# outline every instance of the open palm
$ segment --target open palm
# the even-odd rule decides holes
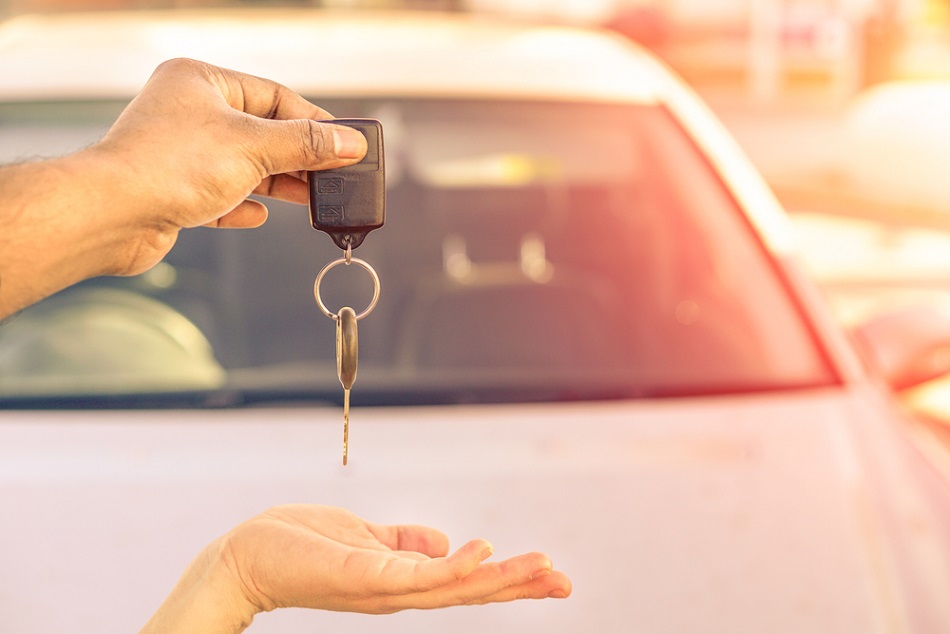
[[[553,571],[550,559],[542,553],[529,553],[496,563],[482,563],[493,551],[490,543],[481,539],[471,540],[449,556],[447,538],[439,531],[418,525],[386,526],[370,523],[343,509],[316,505],[278,506],[236,527],[225,537],[223,556],[246,597],[259,611],[283,607],[303,607],[369,613],[388,613],[410,608],[428,609],[457,605],[507,601],[524,598],[566,597],[570,592],[570,582],[563,573]]]

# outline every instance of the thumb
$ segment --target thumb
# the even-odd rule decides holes
[[[367,147],[366,139],[360,131],[350,127],[306,119],[282,120],[266,120],[252,117],[261,132],[255,138],[252,150],[269,175],[300,171],[331,169],[356,163],[364,157]]]

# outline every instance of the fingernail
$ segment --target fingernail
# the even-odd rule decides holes
[[[484,548],[480,554],[480,561],[483,561],[490,557],[493,553],[493,546],[489,545],[485,548]]]
[[[562,599],[567,598],[568,594],[563,590],[557,589],[550,592],[546,597],[551,598]]]
[[[365,155],[366,149],[366,140],[363,134],[357,129],[341,126],[335,126],[333,130],[336,155],[340,158],[361,158]]]
[[[553,563],[549,558],[545,557],[539,562],[540,564],[530,576],[529,579],[534,579],[538,577],[550,575],[553,568]]]

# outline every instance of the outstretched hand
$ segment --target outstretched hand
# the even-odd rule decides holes
[[[247,198],[251,193],[304,204],[309,199],[304,171],[334,168],[358,162],[366,152],[366,140],[358,130],[321,121],[332,116],[276,82],[190,60],[178,59],[162,64],[100,142],[74,154],[44,161],[0,167],[0,276],[0,319],[74,283],[99,275],[132,275],[146,271],[163,258],[175,243],[180,229],[202,225],[221,227],[256,227],[267,219],[265,204]]]
[[[256,613],[283,607],[296,607],[380,614],[413,608],[428,609],[467,604],[480,604],[530,598],[566,598],[572,590],[567,575],[553,569],[550,558],[540,553],[528,553],[495,563],[484,562],[493,553],[490,543],[476,538],[449,555],[447,537],[435,529],[419,526],[387,526],[370,523],[345,510],[326,506],[297,505],[276,507],[240,525],[210,545],[195,562],[143,632],[180,631],[235,632],[243,631]],[[205,608],[203,620],[195,621],[195,593],[206,598],[197,603]]]

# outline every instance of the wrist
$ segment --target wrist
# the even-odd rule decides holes
[[[239,580],[235,578],[225,560],[226,538],[214,541],[192,562],[171,593],[141,631],[140,634],[169,634],[199,632],[206,634],[237,634],[245,630],[259,611],[245,596]]]
[[[156,264],[173,247],[180,227],[161,217],[157,210],[163,195],[148,174],[142,174],[119,153],[98,144],[72,155],[63,158],[64,168],[85,182],[88,198],[93,204],[87,208],[76,206],[92,215],[90,227],[95,227],[98,241],[97,275],[134,275],[144,272]]]

